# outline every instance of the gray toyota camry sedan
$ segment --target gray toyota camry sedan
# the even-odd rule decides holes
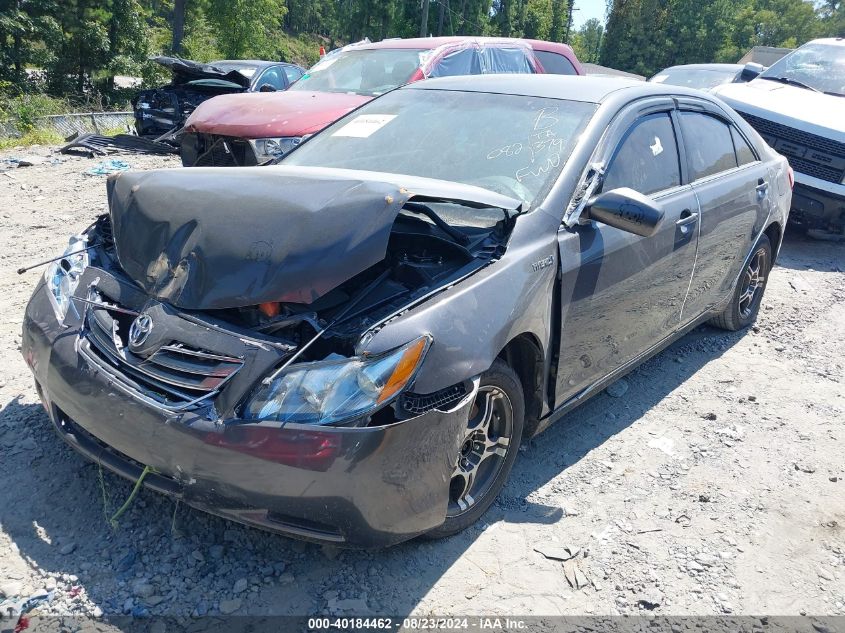
[[[456,533],[476,521],[495,500],[513,465],[521,443],[705,320],[731,331],[746,327],[755,320],[790,207],[792,178],[788,163],[719,99],[684,88],[612,79],[536,75],[463,77],[419,82],[382,95],[312,137],[274,166],[126,172],[108,180],[109,211],[72,239],[65,254],[49,265],[25,312],[22,350],[55,429],[68,444],[108,469],[209,512],[286,535],[349,546],[385,546],[422,534],[435,537]]]

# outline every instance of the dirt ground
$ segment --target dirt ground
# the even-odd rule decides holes
[[[143,490],[114,531],[104,518],[129,495],[132,485],[77,456],[53,434],[19,350],[23,309],[42,268],[17,276],[17,267],[61,253],[68,237],[105,209],[105,177],[84,175],[98,160],[59,157],[60,162],[13,169],[4,159],[48,150],[0,153],[0,248],[0,602],[48,592],[35,611],[48,614],[403,614],[778,614],[845,615],[845,245],[814,241],[789,233],[771,278],[757,326],[735,335],[704,326],[645,364],[612,390],[618,397],[601,394],[524,447],[501,498],[475,529],[441,542],[413,541],[382,552],[340,551],[292,541],[191,510],[153,492]],[[120,156],[136,168],[179,167],[176,158]],[[566,564],[540,554],[564,547],[577,555]]]

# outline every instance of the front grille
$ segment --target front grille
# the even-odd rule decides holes
[[[840,183],[845,175],[845,143],[840,142],[742,112],[738,112],[764,139],[771,146],[786,157],[793,169],[797,172],[831,182]]]
[[[430,394],[426,394],[404,393],[401,399],[401,407],[407,412],[414,415],[420,415],[426,412],[434,409],[438,409],[442,410],[461,400],[467,393],[466,385],[463,382]]]
[[[212,135],[203,135],[205,149],[199,152],[195,166],[229,167],[234,166],[249,166],[257,164],[254,153],[248,142],[241,139]]]
[[[217,394],[228,380],[244,365],[241,359],[194,348],[178,342],[163,345],[146,358],[130,351],[127,340],[127,336],[132,317],[120,314],[112,315],[107,309],[92,308],[87,311],[87,326],[84,336],[87,340],[93,353],[102,361],[117,369],[148,396],[166,406],[177,407],[193,404]]]

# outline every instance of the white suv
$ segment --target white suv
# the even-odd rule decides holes
[[[830,38],[811,41],[778,61],[749,83],[723,85],[712,91],[742,115],[774,149],[786,156],[795,173],[795,182],[790,219],[808,228],[845,234],[845,38]]]

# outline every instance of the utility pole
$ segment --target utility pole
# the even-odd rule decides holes
[[[422,7],[422,14],[420,28],[420,37],[427,37],[428,25],[429,0],[423,0]]]

